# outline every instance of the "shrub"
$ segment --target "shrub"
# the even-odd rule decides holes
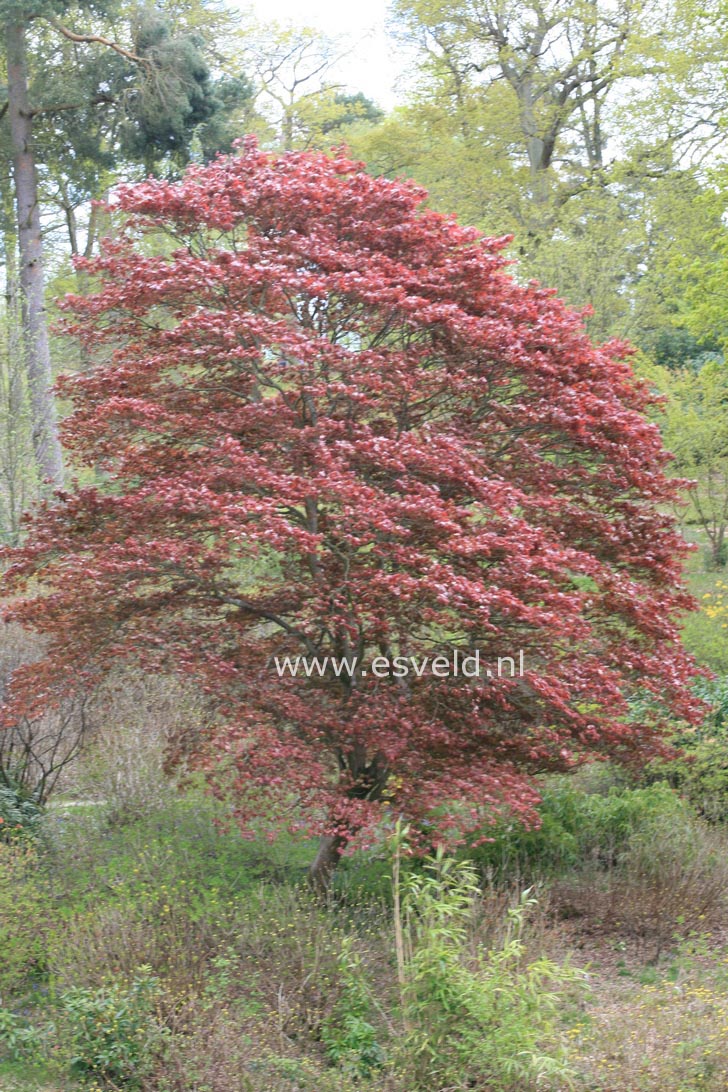
[[[165,760],[189,726],[204,721],[203,705],[199,697],[177,680],[163,675],[150,676],[129,668],[113,672],[99,688],[89,711],[90,738],[81,760],[74,772],[74,788],[79,794],[105,802],[108,824],[115,826],[139,819],[169,805],[175,795],[176,785],[164,772]]]
[[[378,1041],[378,1031],[372,1023],[372,997],[364,976],[361,958],[353,949],[350,937],[343,939],[338,964],[340,979],[340,996],[333,1011],[322,1027],[322,1038],[329,1060],[351,1074],[369,1077],[374,1070],[381,1068],[384,1061],[384,1052]]]
[[[700,728],[680,733],[674,741],[683,751],[684,757],[672,762],[654,762],[647,775],[664,778],[689,800],[698,812],[711,821],[725,821],[728,817],[728,676],[715,679],[699,680],[695,687],[696,692],[709,704],[710,710]]]
[[[328,1049],[323,1057],[315,1034],[311,1037],[283,1034],[276,1014],[269,1013],[257,1000],[246,975],[247,968],[231,955],[215,959],[205,991],[177,1008],[166,1020],[171,1032],[151,1074],[143,1082],[144,1092],[247,1092],[356,1092],[365,1080],[353,1054],[348,1053],[344,1044],[341,1057],[332,1065],[334,1058]],[[371,1086],[380,1092],[408,1092],[386,1073],[378,1073]],[[336,1045],[322,1033],[323,1044]],[[331,1030],[336,1035],[332,1021]]]
[[[143,1092],[188,1092],[192,1089],[207,1092],[252,1092],[254,1086],[250,1080],[251,1055],[258,1059],[265,1049],[263,1036],[256,1035],[256,1049],[252,1051],[250,1030],[237,1013],[232,1013],[220,1005],[213,1007],[200,1005],[197,998],[180,1007],[171,1023],[171,1033],[167,1038],[151,1072],[142,1079]]]
[[[552,888],[552,899],[565,915],[588,915],[600,929],[615,929],[655,944],[654,957],[676,937],[716,922],[723,915],[728,887],[728,865],[724,836],[704,822],[688,814],[677,815],[668,821],[661,814],[657,814],[633,833],[614,866],[601,872],[587,869],[576,875],[556,882]]]
[[[664,932],[668,928],[683,931],[699,928],[723,909],[728,883],[728,867],[724,838],[698,820],[686,816],[668,825],[656,819],[634,834],[620,861],[614,877],[614,885],[620,896],[620,917],[644,934]]]
[[[75,988],[61,994],[59,1002],[71,1056],[70,1063],[71,1072],[78,1077],[111,1083],[129,1090],[138,1088],[161,1044],[162,1031],[154,1016],[154,1003],[159,991],[159,983],[149,973],[149,969],[141,967],[129,986],[115,983],[97,989]]]
[[[633,833],[660,816],[668,823],[691,810],[664,781],[640,788],[610,786],[606,794],[583,792],[565,777],[546,783],[538,810],[541,821],[540,828],[530,830],[515,822],[496,828],[490,841],[470,850],[468,855],[484,874],[496,879],[519,877],[530,880],[537,876],[555,874],[570,869],[589,866],[606,868],[615,864],[619,855],[628,845]]]
[[[341,958],[343,933],[334,916],[306,889],[278,889],[267,886],[249,895],[238,919],[238,938],[235,945],[247,985],[248,996],[254,996],[264,1010],[272,1014],[281,1034],[292,1039],[320,1040],[322,1029],[331,1018],[341,990]]]
[[[16,710],[17,715],[6,719],[0,734],[0,782],[15,793],[19,800],[44,804],[60,779],[77,758],[85,740],[87,726],[86,709],[89,695],[82,689],[72,692],[64,690],[63,696],[56,702],[49,700],[48,707],[42,715],[26,715]],[[20,625],[0,623],[0,699],[4,704],[9,695],[11,679],[15,682],[42,657],[46,642],[42,636],[24,629]]]
[[[576,983],[581,977],[577,971],[542,958],[527,963],[522,936],[524,917],[533,902],[526,891],[519,906],[510,911],[510,929],[500,947],[469,956],[468,929],[480,897],[474,868],[447,858],[439,851],[424,872],[408,874],[402,881],[401,903],[402,927],[400,974],[405,1032],[401,1048],[401,1063],[411,1073],[408,1088],[426,1090],[489,1087],[521,1090],[533,1084],[562,1086],[571,1074],[557,1032],[559,1009],[556,988]]]
[[[0,840],[7,842],[13,840],[22,835],[35,834],[38,830],[42,814],[42,810],[34,798],[27,796],[7,778],[6,783],[0,785]]]
[[[53,922],[51,900],[43,877],[40,873],[38,852],[34,845],[26,840],[10,843],[0,842],[0,994],[3,998],[27,988],[30,979],[45,971],[47,959],[47,938]]]
[[[213,930],[190,919],[187,906],[164,903],[141,905],[129,899],[119,899],[109,904],[84,911],[67,920],[62,931],[51,941],[49,960],[56,979],[62,985],[80,984],[89,988],[97,988],[114,976],[131,977],[141,963],[148,965],[169,990],[178,995],[184,995],[199,988],[204,980],[209,958],[217,950]]]
[[[29,1021],[8,1010],[0,1008],[0,1047],[11,1062],[37,1058],[42,1044],[42,1035]]]

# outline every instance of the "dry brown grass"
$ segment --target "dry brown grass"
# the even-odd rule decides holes
[[[728,910],[728,858],[725,833],[699,820],[679,817],[669,825],[657,826],[634,838],[616,866],[606,870],[583,870],[555,880],[551,886],[551,904],[559,917],[579,920],[583,932],[615,934],[637,939],[641,944],[643,956],[654,961],[679,938],[724,923]]]
[[[703,956],[673,957],[657,968],[655,974],[628,955],[593,972],[591,999],[568,1033],[579,1073],[578,1088],[598,1092],[723,1092],[728,1086],[728,952],[719,946],[711,948],[708,939]]]

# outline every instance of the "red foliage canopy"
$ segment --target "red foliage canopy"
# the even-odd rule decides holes
[[[520,286],[507,271],[503,245],[424,207],[425,193],[406,182],[371,178],[346,158],[304,153],[269,156],[249,142],[242,154],[190,170],[181,182],[148,181],[118,191],[126,227],[85,268],[98,286],[88,298],[69,297],[70,327],[99,358],[98,365],[59,384],[73,408],[65,424],[65,443],[79,466],[93,467],[104,484],[66,492],[33,519],[28,544],[15,553],[8,581],[13,594],[26,593],[11,615],[50,636],[46,669],[20,685],[19,700],[42,699],[50,679],[94,674],[128,658],[196,677],[220,703],[215,723],[198,737],[194,753],[213,781],[236,786],[241,823],[271,795],[316,829],[365,829],[385,808],[463,829],[506,806],[528,819],[534,802],[532,772],[568,768],[591,753],[629,761],[654,754],[668,717],[697,715],[688,687],[692,667],[677,639],[676,618],[691,603],[680,584],[683,544],[665,507],[677,495],[657,429],[642,416],[650,394],[632,375],[623,344],[592,345],[578,316],[538,285]],[[373,656],[452,657],[455,650],[497,673],[497,658],[523,654],[524,676],[484,678],[370,669]],[[274,656],[359,657],[356,669],[278,677]]]

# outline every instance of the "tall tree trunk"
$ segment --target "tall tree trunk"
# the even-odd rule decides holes
[[[58,434],[56,409],[52,389],[52,373],[44,296],[42,242],[36,171],[32,142],[32,116],[29,105],[25,39],[26,27],[21,23],[6,25],[8,97],[8,113],[11,136],[17,219],[20,268],[19,278],[22,300],[23,348],[28,378],[32,419],[33,448],[40,476],[56,486],[63,485],[63,460]]]
[[[28,442],[23,367],[22,326],[17,263],[17,243],[15,231],[8,226],[14,222],[9,186],[3,185],[4,236],[6,328],[7,359],[1,364],[0,385],[0,413],[2,449],[0,456],[0,477],[4,494],[2,506],[3,524],[0,533],[4,542],[15,546],[19,541],[22,515],[26,508],[34,479],[33,455]]]
[[[726,534],[726,526],[721,523],[715,528],[711,538],[711,569],[718,570],[724,568],[726,564],[725,544]]]

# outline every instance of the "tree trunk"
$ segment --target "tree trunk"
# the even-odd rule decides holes
[[[14,223],[9,187],[2,185],[2,203],[6,228],[4,234],[6,330],[7,353],[0,377],[0,414],[2,449],[0,457],[0,475],[4,494],[2,506],[3,525],[0,531],[3,542],[15,546],[20,540],[21,519],[27,505],[34,481],[33,454],[29,446],[24,391],[22,334],[17,261],[17,242],[14,230],[9,225]]]
[[[711,538],[711,568],[715,570],[719,570],[725,567],[726,563],[725,542],[725,536],[726,528],[721,525],[717,529]]]
[[[56,409],[52,389],[52,373],[44,296],[42,242],[36,171],[32,142],[32,116],[29,107],[26,56],[25,25],[19,23],[6,26],[8,98],[8,113],[11,137],[18,233],[24,357],[27,371],[31,406],[33,448],[40,476],[55,486],[61,486],[63,479],[63,460],[58,435]]]
[[[380,801],[389,776],[387,764],[380,752],[368,758],[365,748],[360,744],[353,745],[347,753],[339,755],[340,769],[350,775],[351,781],[348,791],[349,800]],[[334,872],[344,850],[359,828],[355,823],[342,831],[339,821],[340,831],[337,835],[325,835],[321,838],[316,856],[309,870],[309,881],[313,888],[322,894],[328,890]]]
[[[340,860],[342,852],[346,846],[348,839],[342,835],[325,835],[321,838],[316,856],[309,869],[309,881],[314,890],[321,894],[325,894],[328,891],[333,874]]]

